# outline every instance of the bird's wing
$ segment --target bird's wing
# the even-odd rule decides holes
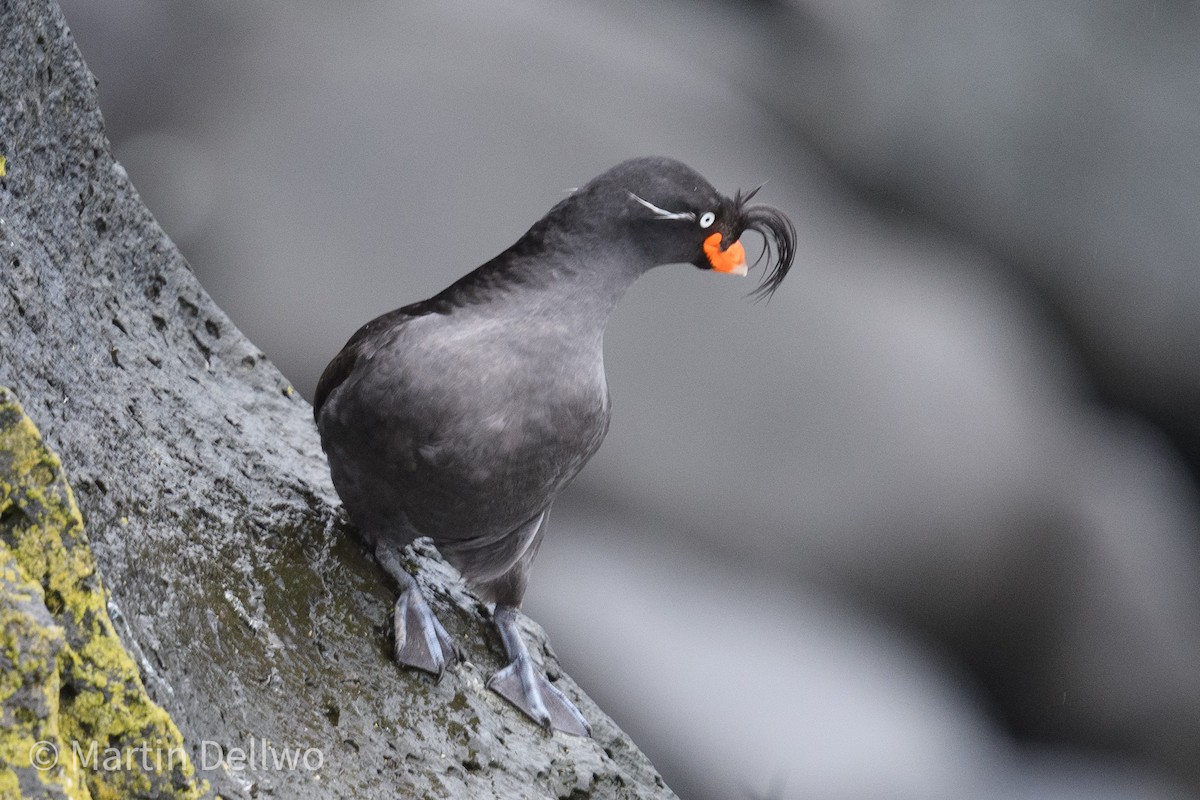
[[[321,410],[331,393],[346,380],[352,371],[365,346],[378,334],[410,317],[418,316],[423,312],[420,303],[403,307],[384,314],[370,321],[357,330],[341,350],[326,367],[318,381],[313,400],[313,414],[315,420],[319,420]]]

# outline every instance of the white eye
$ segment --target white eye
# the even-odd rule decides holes
[[[715,221],[715,216],[714,212],[710,211],[704,213],[699,219],[699,225],[703,228],[709,228]]]

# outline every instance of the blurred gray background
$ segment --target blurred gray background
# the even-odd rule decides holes
[[[117,157],[215,299],[308,397],[322,367],[356,328],[374,315],[431,294],[510,244],[568,190],[630,155],[667,154],[686,160],[726,192],[770,180],[761,195],[797,222],[801,247],[792,276],[768,305],[745,299],[753,284],[680,266],[654,270],[629,293],[610,324],[605,348],[616,413],[607,444],[561,502],[534,575],[526,610],[549,630],[564,665],[637,740],[683,798],[1200,798],[1200,57],[1200,2],[798,0],[771,2],[250,3],[231,0],[62,0],[68,19],[95,74]]]

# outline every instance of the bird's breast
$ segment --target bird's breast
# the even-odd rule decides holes
[[[609,424],[609,401],[601,348],[583,341],[512,334],[500,328],[477,328],[424,335],[419,341],[400,341],[376,351],[334,398],[338,424],[355,429],[338,440],[358,443],[355,448],[328,448],[331,462],[353,460],[360,475],[371,475],[370,504],[388,502],[422,534],[442,540],[489,534],[516,527],[544,509],[575,476],[601,445]]]
[[[523,393],[509,396],[495,395],[486,407],[457,407],[445,416],[440,426],[421,435],[411,467],[400,482],[421,490],[401,495],[406,516],[426,535],[442,540],[506,534],[548,506],[573,479],[600,446],[608,427],[607,402],[598,396],[565,398]]]

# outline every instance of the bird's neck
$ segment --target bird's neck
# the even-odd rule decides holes
[[[493,318],[509,318],[535,324],[549,332],[599,344],[609,316],[627,289],[654,264],[634,247],[612,242],[603,247],[572,246],[570,241],[547,241],[528,235],[510,249],[465,277],[446,291],[454,304]]]

